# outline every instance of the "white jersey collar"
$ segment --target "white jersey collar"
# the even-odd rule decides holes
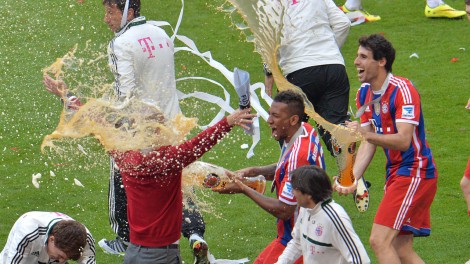
[[[125,31],[133,26],[144,24],[146,23],[146,19],[145,16],[141,16],[136,18],[135,18],[125,25],[119,31],[115,32],[115,35],[116,37],[119,36],[125,32]]]

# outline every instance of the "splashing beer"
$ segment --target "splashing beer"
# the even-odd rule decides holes
[[[197,187],[210,188],[216,190],[222,189],[227,184],[232,181],[227,174],[225,169],[219,166],[214,165],[206,162],[197,161],[187,166],[183,171],[183,185],[191,185]],[[256,177],[244,177],[241,181],[246,185],[259,193],[264,194],[266,185],[266,181],[264,176],[260,175]]]

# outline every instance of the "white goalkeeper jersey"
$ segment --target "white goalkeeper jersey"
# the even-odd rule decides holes
[[[110,41],[108,48],[108,57],[111,70],[115,77],[114,86],[115,91],[121,100],[128,98],[134,97],[158,107],[164,114],[169,119],[173,118],[180,110],[177,96],[174,63],[174,47],[173,43],[164,30],[146,21],[146,17],[138,17],[129,22],[121,31],[117,32],[115,38]]]
[[[312,209],[305,208],[301,207],[298,218],[292,233],[293,238],[288,244],[281,256],[279,258],[277,264],[283,264],[294,263],[296,259],[302,255],[304,263],[315,264],[322,264],[326,263],[331,264],[359,263],[364,264],[370,263],[370,260],[364,247],[360,239],[354,230],[350,219],[346,212],[340,205],[330,199],[319,203]]]
[[[344,65],[344,60],[340,51],[340,47],[345,43],[350,27],[350,20],[336,5],[332,0],[282,0],[284,11],[281,44],[279,50],[279,63],[284,75],[286,75],[298,70],[309,67],[322,65],[337,64]]]
[[[46,245],[47,239],[53,225],[59,221],[64,220],[74,220],[65,214],[54,212],[42,212],[34,211],[23,214],[15,223],[9,234],[6,245],[0,254],[0,264],[41,264],[52,263],[47,252]],[[87,244],[84,249],[82,257],[77,262],[80,264],[96,264],[94,239],[87,228]]]

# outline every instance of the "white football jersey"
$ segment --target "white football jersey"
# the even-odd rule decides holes
[[[0,264],[31,264],[36,263],[40,264],[53,263],[54,260],[50,260],[46,248],[46,242],[49,234],[54,224],[62,220],[73,220],[72,218],[64,214],[56,212],[42,212],[34,211],[23,214],[15,223],[9,234],[6,245],[0,254]],[[87,228],[87,244],[84,249],[82,257],[77,262],[80,264],[96,264],[94,239]]]

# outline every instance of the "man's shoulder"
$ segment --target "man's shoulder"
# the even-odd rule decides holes
[[[398,76],[393,75],[390,79],[389,84],[389,86],[391,86],[408,89],[415,89],[415,88],[413,84],[409,79],[404,77]]]

